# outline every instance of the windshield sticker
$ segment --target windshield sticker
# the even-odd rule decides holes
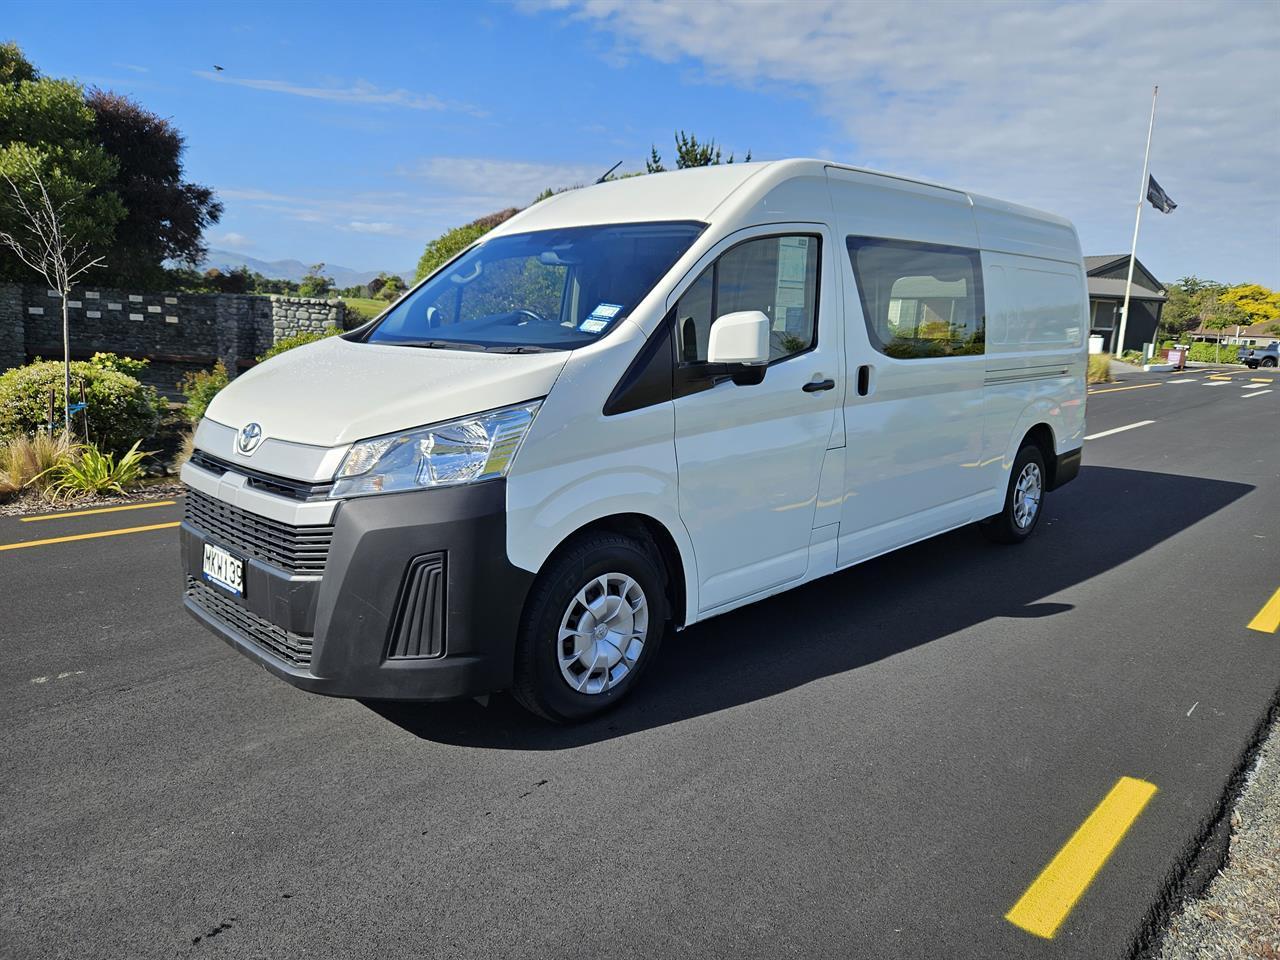
[[[592,333],[598,333],[608,326],[608,320],[596,318],[594,315],[583,321],[579,328],[581,332]]]
[[[622,305],[605,303],[601,303],[590,314],[590,319],[601,319],[608,320],[612,319],[623,309]]]

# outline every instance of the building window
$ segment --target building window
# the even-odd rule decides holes
[[[861,300],[871,345],[889,357],[904,359],[983,354],[985,344],[985,325],[979,252],[965,248],[872,238],[848,237],[846,241]]]
[[[788,235],[752,239],[734,246],[716,259],[681,296],[675,308],[676,338],[679,359],[683,363],[706,362],[710,327],[717,317],[739,311],[762,311],[770,320],[770,363],[811,349],[816,341],[820,238],[808,235]]]

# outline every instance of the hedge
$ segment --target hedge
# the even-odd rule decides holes
[[[136,440],[150,440],[159,429],[166,405],[153,388],[122,372],[82,361],[71,363],[71,400],[79,403],[79,384],[83,381],[88,405],[87,412],[90,439],[103,450],[123,454]],[[58,361],[37,361],[0,374],[0,437],[31,434],[44,427],[48,420],[50,389],[55,393],[55,424],[62,423],[64,365]],[[73,417],[73,429],[79,435],[83,421],[79,414]]]

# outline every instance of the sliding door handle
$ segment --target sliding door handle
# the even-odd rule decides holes
[[[828,378],[823,380],[816,380],[805,383],[802,388],[806,392],[810,393],[835,389],[835,380]]]

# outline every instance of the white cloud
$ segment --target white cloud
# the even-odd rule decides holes
[[[1062,3],[849,3],[830,0],[807,2],[634,3],[623,0],[555,0],[541,5],[592,23],[613,37],[615,59],[645,55],[670,64],[693,59],[710,79],[755,88],[797,88],[814,92],[820,110],[842,127],[852,149],[836,150],[844,159],[866,166],[930,178],[1063,213],[1079,224],[1087,253],[1127,250],[1140,174],[1152,83],[1161,84],[1151,169],[1180,207],[1166,219],[1148,208],[1144,215],[1143,244],[1157,273],[1195,269],[1197,262],[1235,265],[1229,281],[1264,272],[1258,279],[1280,283],[1280,139],[1274,134],[1280,117],[1280,14],[1268,2]]]
[[[389,222],[371,222],[354,220],[347,223],[345,229],[358,233],[393,236],[405,233],[404,228]]]
[[[483,117],[484,112],[466,104],[449,102],[430,94],[413,92],[405,89],[384,90],[364,80],[358,80],[348,86],[310,86],[283,80],[243,78],[212,71],[194,71],[195,75],[211,81],[265,91],[338,103],[397,107],[425,111],[437,111],[456,110]]]
[[[497,208],[510,206],[525,207],[547,188],[560,189],[594,182],[605,171],[594,166],[512,161],[480,158],[436,157],[425,160],[405,172],[445,190],[474,207],[481,214]]]
[[[212,236],[209,240],[216,246],[238,251],[249,249],[254,246],[251,240],[244,235],[236,232],[228,232]]]

